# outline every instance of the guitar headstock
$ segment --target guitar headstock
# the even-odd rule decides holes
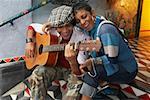
[[[100,39],[95,39],[97,40],[89,40],[79,43],[78,49],[81,51],[97,51],[98,53],[99,49],[100,51],[101,45]]]

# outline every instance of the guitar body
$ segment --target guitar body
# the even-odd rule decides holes
[[[27,58],[27,56],[25,60],[27,69],[31,69],[36,66],[40,65],[44,65],[52,67],[56,64],[58,55],[58,52],[42,52],[42,49],[46,46],[54,44],[58,44],[58,37],[54,35],[50,34],[44,34],[36,33],[36,38],[35,42],[36,40],[35,45],[36,45],[35,54],[33,58]]]
[[[27,69],[31,69],[36,66],[39,65],[45,65],[51,67],[55,66],[57,62],[58,54],[59,52],[57,51],[61,51],[64,50],[66,44],[59,44],[60,41],[59,40],[57,36],[50,34],[44,34],[36,33],[35,47],[35,51],[34,56],[33,58],[27,58],[27,56],[25,60]],[[100,41],[99,39],[97,40],[91,40],[79,43],[77,47],[78,47],[78,50],[83,51],[99,51],[101,47]],[[71,46],[75,46],[74,44]]]

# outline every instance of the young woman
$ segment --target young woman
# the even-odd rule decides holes
[[[109,24],[104,24],[99,28],[98,28],[100,24],[101,24],[103,20],[103,16],[96,16],[95,11],[85,2],[80,2],[76,4],[75,4],[73,8],[73,12],[77,23],[82,29],[88,33],[91,38],[95,40],[95,39],[99,38],[102,46],[99,52],[91,52],[91,54],[92,58],[86,60],[85,63],[80,66],[81,71],[85,73],[85,68],[88,68],[89,71],[85,74],[83,78],[84,82],[80,91],[80,92],[83,96],[82,95],[82,100],[90,100],[92,97],[96,92],[99,85],[99,80],[106,81],[112,83],[130,83],[135,77],[137,73],[137,63],[133,54],[131,50],[126,43],[124,39],[120,34],[117,28],[113,25],[108,23]]]

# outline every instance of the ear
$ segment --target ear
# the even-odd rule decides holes
[[[90,11],[92,12],[92,16],[95,18],[96,18],[96,14],[95,10]]]

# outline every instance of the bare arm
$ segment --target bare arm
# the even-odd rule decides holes
[[[77,75],[81,75],[81,71],[80,71],[78,62],[77,61],[77,52],[73,50],[73,48],[74,47],[70,46],[70,44],[67,44],[65,47],[65,56],[69,63],[71,68],[71,70],[73,73],[73,74]]]
[[[26,41],[25,52],[25,56],[29,58],[35,57],[34,56],[35,48],[35,44],[34,40],[35,42],[35,37],[36,33],[33,28],[32,26],[29,26],[26,33]]]

